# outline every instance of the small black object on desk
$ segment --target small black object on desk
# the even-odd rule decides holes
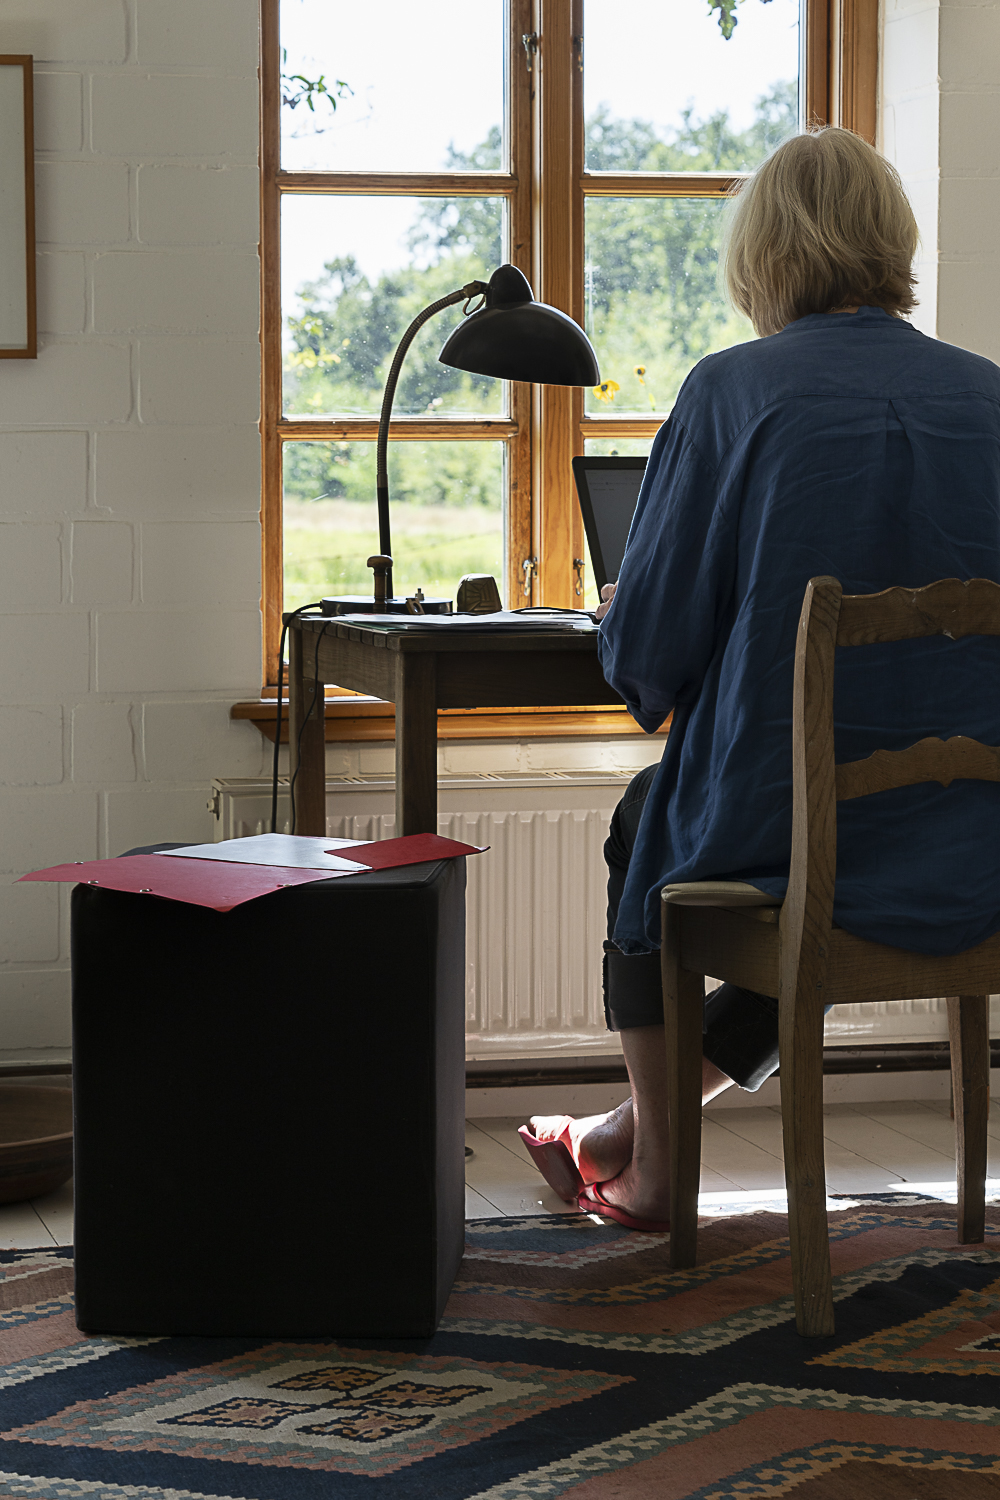
[[[321,614],[330,617],[351,614],[405,614],[409,613],[452,614],[452,600],[440,597],[425,597],[420,589],[410,598],[388,598],[393,558],[381,553],[368,558],[367,565],[374,570],[374,591],[372,596],[358,596],[354,595],[330,597],[321,599]]]

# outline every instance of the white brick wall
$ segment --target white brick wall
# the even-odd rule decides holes
[[[0,0],[0,31],[5,51],[34,53],[36,68],[37,215],[40,352],[37,362],[0,361],[0,820],[0,1059],[66,1055],[68,1047],[68,888],[12,884],[17,875],[45,864],[115,854],[141,841],[211,838],[206,798],[212,775],[261,775],[265,752],[256,729],[229,721],[230,703],[260,690],[258,370],[257,0]]]
[[[948,0],[941,8],[940,47],[941,192],[938,288],[939,336],[1000,361],[1000,312],[995,291],[1000,266],[1000,241],[997,230],[1000,213],[1000,147],[998,143],[998,110],[1000,106],[1000,3],[958,4]]]
[[[0,1059],[65,1057],[69,1043],[67,890],[11,882],[41,864],[112,853],[160,838],[211,838],[205,795],[211,777],[259,776],[269,760],[256,729],[229,721],[232,700],[256,695],[259,685],[259,534],[256,0],[0,0],[3,50],[35,54],[40,355],[37,362],[0,361],[0,979]],[[1000,358],[1000,312],[993,292],[1000,165],[995,118],[1000,67],[1000,1],[885,0],[882,127],[885,149],[903,173],[923,231],[920,327]],[[639,738],[606,742],[444,742],[441,771],[585,768],[635,770],[659,753],[659,743]],[[330,746],[331,771],[392,771],[392,745]]]
[[[886,0],[884,18],[882,134],[884,149],[902,175],[919,221],[922,243],[919,261],[921,305],[913,319],[923,330],[1000,362],[1000,306],[994,290],[1000,263],[1000,136],[996,127],[1000,105],[1000,4],[995,0]]]
[[[913,316],[913,323],[926,334],[935,335],[937,322],[937,265],[939,193],[939,130],[938,63],[939,0],[885,0],[882,40],[880,122],[880,146],[899,171],[917,219],[921,240],[917,258],[919,304]]]

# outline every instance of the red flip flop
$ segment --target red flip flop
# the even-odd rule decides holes
[[[539,1172],[556,1193],[566,1202],[575,1203],[585,1184],[568,1148],[561,1137],[550,1141],[539,1141],[528,1126],[521,1126],[518,1132]],[[570,1118],[566,1116],[567,1125],[561,1134],[565,1134]]]
[[[607,1201],[600,1190],[605,1184],[595,1183],[579,1193],[577,1200],[580,1211],[607,1216],[629,1229],[654,1234],[670,1232],[670,1220],[648,1220],[629,1215],[626,1211]]]

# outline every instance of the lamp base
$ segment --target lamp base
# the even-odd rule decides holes
[[[359,613],[370,614],[376,611],[375,601],[372,595],[346,595],[326,597],[320,600],[323,616],[334,616]],[[449,599],[426,597],[421,600],[424,614],[451,614],[453,610],[453,601]],[[406,597],[394,597],[386,600],[384,606],[380,606],[380,612],[406,615],[408,611]]]

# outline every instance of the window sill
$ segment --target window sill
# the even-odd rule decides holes
[[[441,740],[633,736],[645,733],[624,708],[604,707],[526,708],[508,710],[441,710],[438,714],[438,736]],[[393,704],[359,696],[327,698],[325,706],[325,738],[326,742],[392,741],[395,736]],[[273,744],[278,707],[274,698],[234,704],[230,712],[233,720],[249,720]],[[288,706],[284,699],[280,742],[288,743]],[[669,718],[656,734],[665,735],[669,726]]]

